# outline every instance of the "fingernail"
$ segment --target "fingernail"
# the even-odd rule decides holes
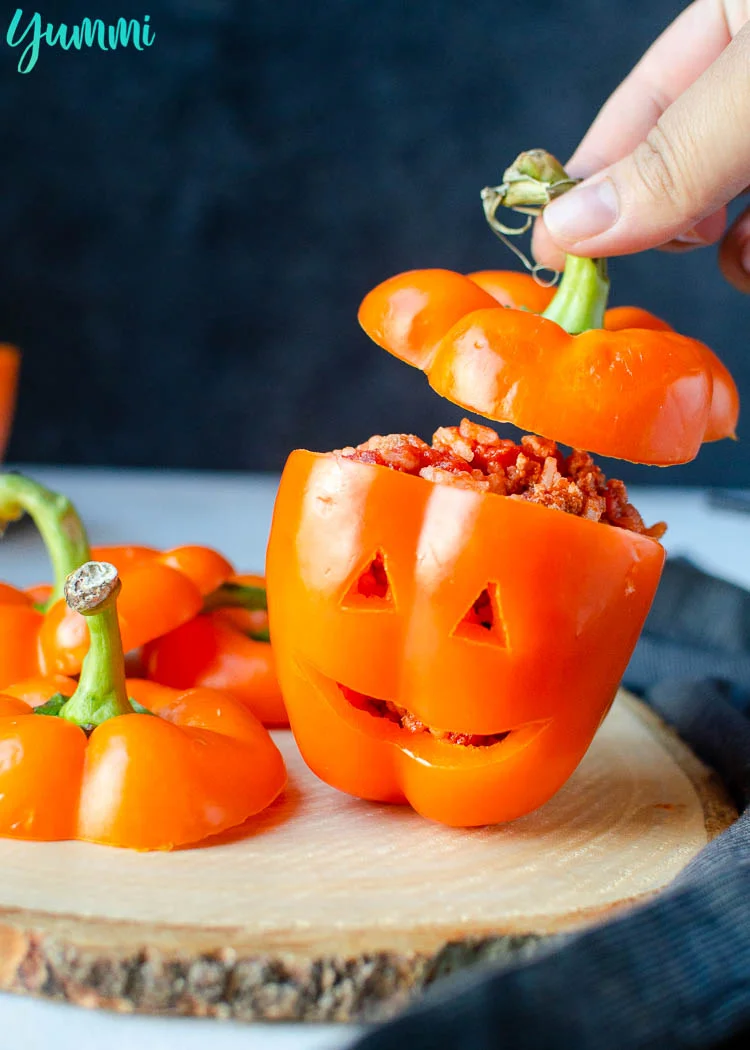
[[[743,247],[740,254],[740,262],[743,270],[750,276],[750,240]]]
[[[544,211],[544,222],[553,238],[564,243],[575,244],[604,232],[614,225],[618,217],[619,205],[616,190],[610,179],[606,178],[594,183],[580,186],[569,191],[548,205]]]

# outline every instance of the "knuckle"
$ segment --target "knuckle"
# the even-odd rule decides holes
[[[674,210],[682,211],[690,196],[690,181],[681,157],[683,153],[658,123],[649,133],[645,141],[638,146],[632,156],[636,173],[643,187],[651,199],[658,204],[671,204]]]

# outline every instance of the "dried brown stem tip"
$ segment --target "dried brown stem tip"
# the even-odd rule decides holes
[[[555,157],[542,149],[533,149],[520,154],[513,163],[504,173],[502,183],[495,187],[486,187],[482,191],[482,199],[488,219],[494,219],[497,208],[502,206],[534,216],[539,215],[546,204],[571,188],[580,180],[570,178]]]
[[[64,592],[65,599],[70,609],[84,615],[96,612],[110,600],[116,598],[121,586],[116,567],[109,563],[89,561],[69,575],[65,581]]]

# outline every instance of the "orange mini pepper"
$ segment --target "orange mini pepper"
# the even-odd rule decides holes
[[[214,591],[233,571],[231,564],[221,555],[210,548],[195,546],[183,547],[163,552],[143,547],[94,547],[90,555],[97,560],[110,560],[117,565],[123,584],[122,598],[118,604],[118,614],[126,652],[138,649],[154,638],[167,633],[196,616],[202,610],[205,596]],[[85,621],[60,600],[47,611],[40,633],[41,664],[49,673],[78,674],[88,645]]]
[[[288,721],[275,670],[274,657],[269,638],[265,581],[261,575],[233,575],[206,599],[203,614],[144,646],[143,661],[148,679],[179,688],[198,686],[224,690],[245,704],[266,726],[286,726]]]
[[[417,270],[388,279],[368,294],[359,309],[360,324],[379,346],[425,372],[433,389],[450,400],[493,420],[513,423],[521,428],[580,449],[635,462],[658,465],[681,463],[695,458],[703,442],[734,436],[740,401],[731,375],[713,352],[699,341],[676,333],[667,324],[643,310],[627,307],[605,312],[609,288],[605,261],[568,256],[560,287],[553,295],[525,275],[487,272],[465,276],[445,270]],[[520,156],[505,174],[503,185],[485,192],[485,204],[492,227],[507,231],[494,217],[499,203],[530,212],[568,177],[553,157],[536,150]]]
[[[114,565],[87,562],[68,579],[66,599],[86,619],[91,639],[78,684],[64,678],[33,679],[2,691],[0,698],[0,749],[6,759],[0,765],[0,837],[44,840],[78,839],[141,850],[167,849],[192,844],[240,824],[270,804],[283,789],[286,779],[283,758],[264,728],[245,707],[219,691],[200,689],[179,692],[146,682],[127,682],[116,608],[120,582]]]
[[[10,435],[15,408],[18,379],[20,364],[20,353],[16,348],[7,344],[0,344],[0,461],[3,458]]]
[[[34,604],[33,598],[23,591],[2,582],[0,586],[0,689],[4,685],[37,673],[40,668],[38,646],[38,636],[43,617]]]
[[[19,474],[0,475],[0,521],[11,521],[28,512],[41,533],[52,564],[54,580],[52,587],[34,587],[25,592],[4,584],[0,590],[0,687],[38,672],[68,675],[78,675],[89,643],[85,620],[67,606],[61,595],[65,577],[93,556],[85,529],[70,500]],[[204,596],[214,591],[234,572],[230,563],[210,547],[186,546],[162,553],[147,547],[120,546],[94,548],[94,556],[116,562],[124,588],[119,606],[120,626],[126,651],[137,649],[158,635],[166,633],[197,615],[203,607]]]

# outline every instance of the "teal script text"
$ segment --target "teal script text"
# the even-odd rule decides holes
[[[150,25],[150,16],[145,15],[142,21],[120,18],[113,24],[106,24],[100,19],[83,18],[79,25],[68,26],[64,22],[57,25],[48,22],[44,26],[40,12],[31,15],[24,21],[23,9],[17,9],[6,34],[6,43],[13,48],[24,47],[20,54],[17,68],[20,73],[27,74],[36,66],[42,44],[67,50],[97,47],[104,51],[131,46],[140,51],[154,43],[155,35]]]

